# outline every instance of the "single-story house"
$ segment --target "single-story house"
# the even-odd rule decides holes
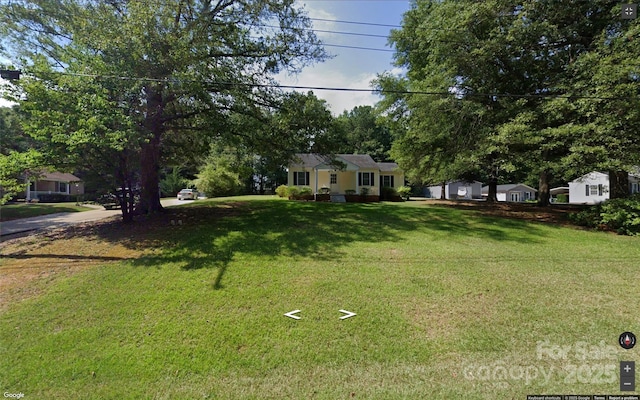
[[[288,186],[309,186],[315,194],[324,188],[331,194],[346,194],[346,190],[352,190],[359,194],[362,188],[367,188],[370,195],[380,196],[382,187],[398,188],[404,185],[404,173],[395,162],[376,163],[369,155],[343,154],[335,155],[335,159],[317,154],[297,154],[293,161],[288,168]]]
[[[78,195],[84,194],[84,184],[82,180],[74,175],[69,173],[53,172],[43,172],[38,174],[36,180],[31,180],[26,190],[26,199],[29,201],[33,199],[38,199],[40,195],[47,194]]]
[[[444,187],[446,199],[480,199],[482,194],[482,183],[478,181],[473,181],[471,182],[459,180],[457,181],[450,181],[445,183]],[[443,185],[426,186],[423,191],[426,198],[431,198],[438,199],[442,198],[442,191]]]
[[[507,202],[523,202],[536,199],[537,190],[525,184],[517,183],[519,184],[507,184],[497,185],[497,194],[496,196],[498,201]],[[484,186],[482,189],[482,196],[486,198],[488,195],[488,186]]]
[[[603,202],[609,198],[609,174],[596,171],[592,171],[570,182],[569,183],[569,200],[571,204],[595,204]],[[636,173],[629,173],[629,185],[630,193],[640,193],[640,174]]]

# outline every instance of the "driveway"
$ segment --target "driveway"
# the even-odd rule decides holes
[[[10,235],[23,232],[44,229],[50,229],[80,223],[95,221],[116,215],[121,215],[121,210],[105,210],[101,207],[90,211],[66,213],[59,213],[21,219],[13,220],[0,223],[0,236]],[[177,199],[169,198],[160,200],[163,207],[168,207],[190,202],[184,201],[178,201]]]

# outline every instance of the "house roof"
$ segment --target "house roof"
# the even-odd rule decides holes
[[[396,169],[398,164],[392,163],[377,163],[368,155],[338,154],[334,156],[337,160],[352,164],[363,169],[367,169],[382,170],[380,164],[385,164],[394,165]],[[295,154],[295,158],[291,164],[291,167],[296,167],[313,168],[323,164],[330,163],[331,157],[317,154]]]
[[[599,177],[608,179],[609,176],[608,173],[604,173],[599,171],[594,171],[587,173],[569,182],[572,183],[579,183],[584,181],[587,179],[596,179]]]
[[[568,186],[566,187],[558,187],[552,188],[549,190],[550,194],[558,194],[567,193],[569,192],[569,188]]]
[[[585,174],[569,182],[572,183],[581,183],[588,179],[596,179],[600,177],[608,179],[609,177],[608,172],[592,171]],[[629,177],[640,178],[640,167],[633,167],[629,172]]]
[[[78,182],[83,181],[74,175],[69,173],[53,172],[44,172],[39,175],[38,180],[42,180],[62,182]]]
[[[498,193],[503,192],[507,192],[512,191],[516,189],[527,189],[531,191],[537,192],[537,190],[529,186],[524,184],[519,183],[517,184],[507,184],[497,185],[497,191]],[[488,194],[488,185],[482,188],[482,193],[484,194]]]
[[[399,167],[397,163],[391,162],[383,162],[381,163],[377,163],[378,166],[381,172],[393,172],[399,169]]]

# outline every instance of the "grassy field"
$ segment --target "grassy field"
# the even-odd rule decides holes
[[[91,208],[79,206],[74,202],[68,202],[66,203],[24,203],[8,204],[0,206],[0,221],[7,221],[16,219],[25,218],[56,213],[69,212],[78,212],[91,210]]]
[[[515,220],[486,217],[472,211],[433,206],[424,203],[338,204],[296,202],[270,198],[201,200],[173,209],[170,214],[133,226],[95,229],[78,237],[31,239],[29,250],[1,249],[0,274],[31,266],[63,269],[82,260],[88,265],[71,273],[46,274],[31,280],[27,288],[9,290],[9,303],[0,313],[0,392],[25,393],[25,399],[113,399],[132,398],[175,399],[419,399],[524,399],[527,394],[619,394],[618,360],[639,360],[638,347],[626,351],[617,346],[618,335],[627,330],[639,333],[640,239]],[[353,311],[358,315],[341,321],[340,309]],[[282,314],[299,309],[300,321]]]

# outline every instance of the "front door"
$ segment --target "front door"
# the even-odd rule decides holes
[[[330,175],[330,189],[331,193],[339,193],[339,191],[338,178],[337,173],[333,172]]]
[[[511,202],[520,202],[520,192],[513,192],[510,194]]]

